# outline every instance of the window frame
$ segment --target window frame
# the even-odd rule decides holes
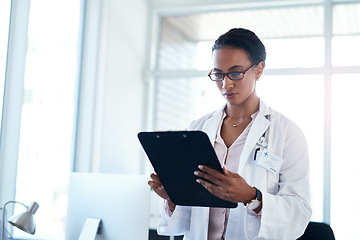
[[[244,1],[240,3],[237,1],[228,1],[226,2],[214,1],[210,3],[199,0],[190,6],[185,2],[179,2],[171,4],[165,4],[161,1],[153,6],[149,28],[152,30],[149,35],[150,40],[148,56],[147,71],[149,73],[147,81],[148,101],[148,110],[144,120],[145,124],[148,129],[156,129],[156,119],[156,104],[157,86],[160,78],[177,78],[180,72],[176,70],[172,71],[162,71],[158,69],[158,64],[159,50],[161,35],[161,19],[165,17],[192,14],[197,14],[216,11],[233,11],[246,9],[251,10],[263,8],[271,8],[311,6],[322,6],[324,10],[324,43],[325,45],[324,66],[316,68],[307,68],[265,69],[264,74],[271,75],[284,75],[289,74],[293,75],[314,74],[320,74],[324,76],[324,144],[323,152],[324,154],[323,173],[323,221],[330,224],[331,215],[330,211],[331,205],[330,193],[331,189],[331,78],[334,73],[360,73],[360,67],[356,66],[338,67],[331,66],[332,50],[333,24],[333,9],[336,4],[353,4],[359,2],[354,0],[344,1],[331,0],[315,1],[299,1],[293,0],[277,2],[259,1],[254,2]],[[187,70],[181,70],[181,75],[188,78],[203,76],[207,75],[207,71]]]
[[[102,88],[97,81],[99,75],[104,73],[98,71],[100,62],[104,60],[104,56],[99,56],[100,48],[105,46],[100,45],[101,40],[104,41],[101,33],[101,25],[107,23],[101,20],[103,16],[104,7],[102,1],[98,0],[94,1],[83,0],[79,0],[81,13],[79,21],[78,50],[77,75],[74,100],[74,124],[72,148],[73,154],[72,158],[73,166],[70,172],[88,172],[95,171],[100,158],[88,158],[93,154],[100,149],[91,147],[94,143],[95,139],[94,135],[98,134],[99,130],[94,123],[99,120],[94,116],[94,112],[99,108],[101,103],[97,103],[98,95],[97,89]],[[31,0],[16,1],[11,0],[9,28],[6,65],[5,68],[4,94],[0,133],[0,209],[7,202],[11,200],[15,200],[16,192],[16,184],[20,137],[21,115],[23,102],[25,69],[28,43],[28,30]],[[6,210],[8,215],[12,215],[15,205],[8,205]]]
[[[0,196],[2,207],[8,200],[14,200],[16,188],[16,181],[17,163],[19,148],[20,126],[23,97],[23,91],[25,66],[25,62],[27,51],[27,39],[30,5],[30,0],[12,1],[11,4],[9,30],[8,47],[5,78],[3,110],[1,125],[0,160],[0,170],[1,174],[0,181]],[[10,206],[10,213],[13,209],[13,206]]]

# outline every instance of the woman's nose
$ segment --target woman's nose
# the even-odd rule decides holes
[[[234,86],[234,82],[230,79],[229,78],[226,74],[222,82],[223,83],[222,86],[224,89],[228,89],[233,87]]]

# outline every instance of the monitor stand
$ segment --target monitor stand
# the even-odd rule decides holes
[[[91,218],[87,218],[84,224],[78,240],[95,240],[97,234],[101,234],[101,219]]]

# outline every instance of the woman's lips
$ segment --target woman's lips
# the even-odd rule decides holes
[[[236,93],[224,93],[224,96],[229,99],[233,98],[238,94]]]

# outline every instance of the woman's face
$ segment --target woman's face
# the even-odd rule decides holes
[[[249,69],[250,69],[244,76],[243,79],[234,81],[229,79],[226,75],[222,81],[216,82],[217,86],[224,97],[230,105],[240,105],[252,99],[257,99],[255,90],[256,84],[256,80],[261,76],[263,68],[263,62],[262,62],[250,70],[253,65],[248,58],[248,57],[244,49],[230,48],[224,48],[220,49],[214,50],[213,55],[213,63],[214,65],[213,72],[222,73],[227,73],[241,71],[239,72],[244,72]]]

